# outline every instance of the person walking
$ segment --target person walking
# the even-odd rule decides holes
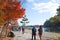
[[[34,26],[32,29],[32,40],[36,40],[36,28]]]
[[[25,30],[24,26],[23,28],[22,26],[22,34],[24,34]]]
[[[42,31],[42,26],[43,25],[39,26],[38,31],[39,39],[42,40],[42,35],[43,29]]]
[[[21,27],[18,27],[18,31],[21,31]]]

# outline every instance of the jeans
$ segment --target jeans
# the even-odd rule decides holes
[[[36,35],[32,35],[32,40],[36,40]]]

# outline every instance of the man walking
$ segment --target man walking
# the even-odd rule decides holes
[[[32,40],[36,40],[36,28],[34,26],[32,29]]]

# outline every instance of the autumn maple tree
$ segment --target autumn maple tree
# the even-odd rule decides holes
[[[2,16],[1,16],[5,23],[6,21],[10,22],[12,19],[14,21],[18,19],[18,18],[22,18],[25,12],[25,9],[20,7],[22,6],[21,5],[19,1],[17,0],[2,0],[0,1],[1,5],[0,3],[0,9],[3,13],[2,12]]]
[[[15,21],[19,18],[22,18],[25,13],[25,9],[21,7],[21,5],[19,1],[17,0],[0,0],[0,24],[1,26],[3,22],[4,24],[3,29],[6,28],[4,29],[7,30],[6,27],[10,24],[8,23],[11,23],[11,21]],[[2,33],[2,31],[0,36],[1,38]],[[6,24],[7,26],[5,26]],[[7,34],[7,33],[6,32],[6,34]],[[3,30],[3,31],[4,31],[4,30]]]

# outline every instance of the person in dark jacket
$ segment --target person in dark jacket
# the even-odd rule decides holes
[[[34,26],[32,29],[32,40],[36,40],[36,28]]]

